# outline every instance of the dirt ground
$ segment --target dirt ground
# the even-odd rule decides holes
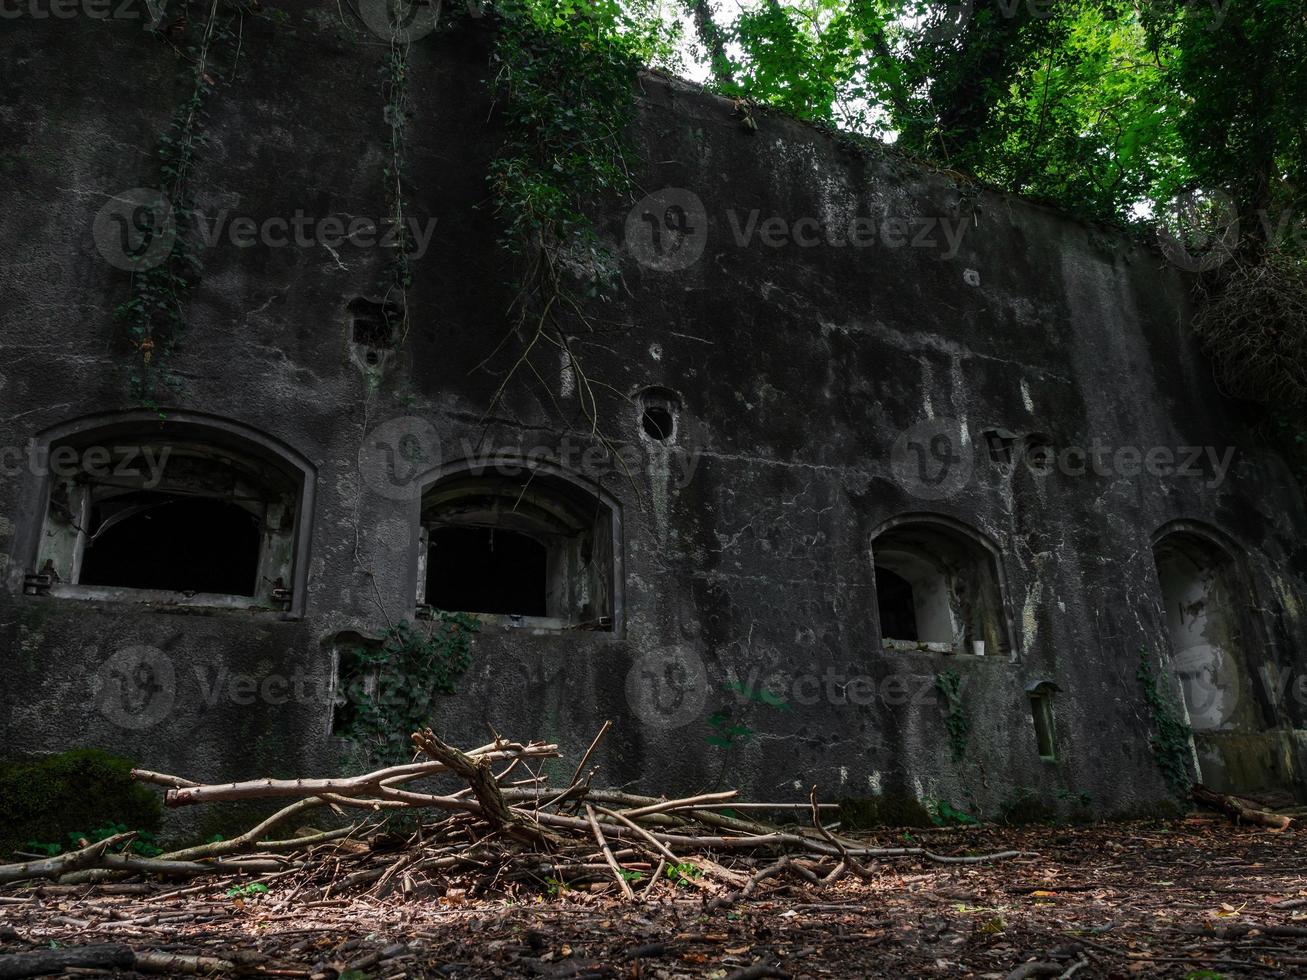
[[[492,901],[470,901],[457,891],[414,898],[353,898],[303,904],[276,888],[248,898],[229,897],[230,882],[183,890],[167,885],[8,889],[0,899],[0,977],[6,977],[6,955],[59,945],[124,944],[134,949],[204,955],[235,962],[241,975],[354,980],[409,977],[706,977],[741,980],[752,977],[1167,977],[1212,980],[1218,977],[1307,977],[1307,850],[1298,824],[1284,833],[1241,827],[1215,817],[1087,827],[984,828],[906,833],[943,855],[1016,848],[1033,854],[988,865],[942,865],[914,858],[880,860],[871,882],[848,878],[826,889],[784,884],[712,912],[700,891],[664,879],[634,902],[622,901],[611,884],[595,892],[548,886]],[[138,976],[133,970],[82,969],[63,976]],[[903,842],[903,831],[870,835],[885,847]],[[135,894],[107,894],[110,887]]]

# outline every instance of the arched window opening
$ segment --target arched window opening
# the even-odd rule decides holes
[[[1255,611],[1236,563],[1227,551],[1208,538],[1193,531],[1177,530],[1160,537],[1153,549],[1175,667],[1192,728],[1196,731],[1263,731],[1267,725],[1248,665],[1249,644],[1254,641],[1250,620]]]
[[[519,476],[459,474],[439,482],[423,496],[418,606],[509,618],[510,623],[546,628],[612,629],[614,618],[614,516],[610,507],[594,494],[552,474],[521,472]]]
[[[229,433],[221,443],[194,438],[142,438],[121,427],[88,433],[55,443],[50,450],[50,487],[31,591],[65,597],[284,610],[292,606],[297,545],[297,522],[304,476],[265,457],[235,448]],[[191,437],[197,426],[177,426]]]
[[[886,648],[983,655],[1007,655],[1011,648],[1002,608],[995,554],[978,540],[943,521],[924,519],[898,523],[877,535],[872,545],[882,642]]]

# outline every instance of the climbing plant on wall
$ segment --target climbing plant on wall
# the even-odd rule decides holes
[[[1160,683],[1152,665],[1151,651],[1141,647],[1137,672],[1151,724],[1150,744],[1158,767],[1169,788],[1180,799],[1186,799],[1193,782],[1191,729],[1182,722],[1179,709],[1173,697]]]
[[[207,142],[205,133],[206,109],[224,75],[233,70],[239,52],[241,19],[247,14],[282,21],[284,13],[254,0],[207,0],[204,19],[190,28],[184,15],[160,24],[160,38],[173,45],[183,63],[187,94],[158,140],[158,185],[163,195],[160,206],[170,208],[170,214],[153,214],[154,234],[167,224],[174,230],[171,247],[161,261],[140,259],[132,271],[128,297],[114,311],[135,353],[130,381],[133,396],[142,405],[158,408],[161,386],[175,387],[178,379],[168,370],[168,361],[185,327],[185,295],[202,273],[201,243],[192,180],[197,157]]]
[[[586,210],[597,201],[622,199],[632,188],[633,149],[628,129],[634,117],[633,90],[638,66],[669,51],[675,34],[647,12],[606,0],[582,3],[571,0],[504,0],[496,7],[499,17],[492,69],[497,109],[507,135],[490,169],[489,182],[503,229],[501,244],[516,260],[518,289],[510,317],[519,346],[506,345],[510,364],[486,414],[501,400],[510,380],[522,372],[537,379],[561,413],[558,400],[532,359],[548,351],[566,363],[576,385],[580,407],[592,434],[604,442],[599,397],[605,386],[587,374],[581,350],[596,329],[586,304],[607,298],[619,277],[614,257],[600,240]]]
[[[433,715],[438,697],[455,694],[455,682],[470,667],[472,638],[479,628],[479,622],[469,614],[435,611],[430,622],[417,624],[401,621],[386,629],[379,642],[358,643],[343,656],[338,683],[337,732],[352,741],[369,764],[400,763],[412,756],[410,734],[434,723]]]
[[[950,670],[936,674],[935,687],[944,703],[945,712],[945,724],[948,735],[953,760],[959,763],[964,757],[967,749],[970,730],[970,726],[964,710],[961,691],[962,683],[960,675],[955,671]]]
[[[392,340],[397,346],[403,343],[410,325],[407,291],[412,284],[411,254],[412,240],[405,213],[406,199],[405,179],[406,137],[409,120],[412,112],[408,89],[410,64],[408,43],[394,38],[383,66],[383,91],[387,129],[386,162],[383,174],[389,218],[397,235],[393,257],[388,262],[380,283],[383,309],[398,307],[399,323],[390,324]]]

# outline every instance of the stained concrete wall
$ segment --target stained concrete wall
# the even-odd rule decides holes
[[[1265,677],[1285,689],[1269,710],[1277,734],[1235,734],[1204,761],[1205,778],[1291,783],[1307,771],[1302,686],[1307,517],[1284,464],[1256,443],[1237,406],[1221,398],[1186,329],[1188,278],[1160,253],[1115,234],[763,112],[747,127],[731,103],[647,74],[637,84],[637,195],[653,200],[595,202],[594,222],[619,259],[625,288],[592,311],[597,329],[578,338],[588,374],[626,396],[661,385],[682,401],[674,447],[642,438],[637,409],[614,397],[602,402],[612,434],[636,463],[632,480],[608,467],[601,484],[620,514],[621,619],[615,632],[483,628],[457,695],[442,700],[434,724],[453,741],[481,744],[487,730],[558,741],[575,759],[605,718],[618,724],[596,755],[604,780],[666,791],[730,784],[762,798],[862,796],[899,790],[992,812],[1019,787],[1052,799],[1086,793],[1103,813],[1147,806],[1167,795],[1148,748],[1149,720],[1136,676],[1141,648],[1169,655],[1151,538],[1178,519],[1211,529],[1241,554],[1262,635],[1248,638],[1248,696],[1267,698]],[[406,123],[409,214],[438,222],[408,295],[413,329],[377,378],[352,352],[347,303],[374,291],[389,256],[377,249],[214,245],[185,303],[186,334],[170,364],[182,382],[163,407],[165,417],[228,419],[304,456],[314,469],[315,503],[307,525],[307,590],[299,613],[200,610],[22,595],[45,505],[41,475],[11,464],[0,477],[0,647],[5,658],[1,744],[11,758],[91,744],[206,781],[323,771],[338,759],[327,702],[336,636],[372,636],[412,612],[418,503],[393,494],[369,445],[429,424],[447,468],[476,446],[547,456],[593,480],[576,383],[557,359],[537,362],[561,401],[563,417],[538,386],[518,381],[485,419],[507,361],[477,369],[505,333],[513,276],[485,180],[501,134],[487,79],[488,32],[475,26],[417,39],[408,52],[413,115]],[[3,38],[0,378],[0,445],[25,449],[63,427],[138,409],[127,390],[134,353],[112,318],[130,283],[97,252],[91,223],[113,194],[157,183],[157,139],[188,92],[182,57],[138,21],[8,21]],[[387,113],[381,82],[390,47],[326,4],[292,9],[286,23],[245,17],[238,66],[218,79],[190,187],[206,215],[385,217]],[[1011,657],[881,650],[870,543],[882,524],[915,512],[956,520],[996,547]],[[991,460],[984,429],[1046,437],[1057,450],[1209,447],[1228,472],[1207,461],[1198,476],[1136,475],[1131,458],[1078,474],[1075,455],[1049,475]],[[1043,680],[1056,684],[1057,762],[1039,759],[1026,691]],[[105,700],[142,650],[160,651],[172,678],[132,702]],[[961,762],[954,759],[934,679],[957,671],[970,733]],[[917,479],[913,452],[944,435],[960,462],[941,487]],[[730,751],[709,743],[720,708],[755,732]],[[731,682],[768,687],[789,707],[739,702]],[[644,214],[652,214],[678,252],[662,254]]]

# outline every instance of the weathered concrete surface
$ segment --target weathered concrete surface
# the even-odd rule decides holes
[[[588,373],[626,396],[660,385],[682,400],[675,447],[642,438],[637,410],[615,397],[603,402],[614,437],[639,455],[634,482],[608,471],[602,485],[620,504],[624,604],[617,631],[546,632],[488,626],[475,641],[473,666],[433,721],[452,741],[482,743],[486,730],[559,741],[575,758],[605,718],[618,725],[596,757],[607,780],[673,791],[727,783],[764,798],[904,792],[993,812],[1020,787],[1052,800],[1086,794],[1102,813],[1147,807],[1167,795],[1148,748],[1149,721],[1136,675],[1140,650],[1169,650],[1150,539],[1180,518],[1213,527],[1239,548],[1264,636],[1246,642],[1248,696],[1263,698],[1278,735],[1241,734],[1225,767],[1279,765],[1279,779],[1304,784],[1307,715],[1297,682],[1304,668],[1304,505],[1282,462],[1256,445],[1236,406],[1220,398],[1186,331],[1187,281],[1155,251],[1029,203],[958,183],[766,113],[751,132],[728,103],[659,77],[642,76],[638,89],[639,192],[684,188],[704,203],[704,254],[686,269],[659,272],[625,224],[633,201],[596,204],[595,221],[619,258],[627,289],[594,312],[601,331],[580,337]],[[335,763],[327,698],[338,634],[372,636],[413,611],[418,503],[386,496],[366,440],[395,418],[430,423],[448,465],[477,445],[578,461],[587,443],[573,380],[553,366],[565,421],[537,386],[516,382],[485,428],[483,416],[509,359],[477,369],[504,333],[514,269],[501,250],[485,178],[499,135],[486,75],[489,40],[479,28],[418,39],[411,48],[407,211],[438,225],[408,295],[413,329],[374,385],[351,350],[347,303],[371,295],[388,257],[374,249],[214,245],[184,307],[187,330],[171,365],[183,382],[164,410],[233,419],[304,455],[317,469],[304,614],[167,609],[22,595],[44,509],[41,479],[20,464],[0,474],[0,647],[6,655],[1,738],[13,758],[92,744],[198,779],[300,774]],[[156,139],[188,92],[178,55],[138,21],[7,21],[3,44],[0,374],[0,446],[24,448],[56,426],[134,409],[126,380],[133,353],[112,320],[129,278],[99,256],[89,229],[110,194],[157,183]],[[389,49],[326,3],[277,24],[245,17],[238,67],[217,83],[191,188],[207,215],[384,217],[387,116],[381,76]],[[919,511],[956,518],[998,546],[1013,658],[880,650],[870,539],[885,521]],[[1051,473],[991,461],[983,430],[1046,435],[1055,448],[1236,447],[1225,477]],[[938,500],[892,466],[904,431],[948,418],[968,433],[975,470],[955,494]],[[121,650],[160,649],[175,669],[166,707],[124,717],[92,694]],[[754,212],[841,230],[868,217],[884,235],[865,247],[738,240]],[[662,713],[640,667],[667,650],[703,663],[706,688],[683,715]],[[1057,763],[1038,758],[1026,691],[1044,679],[1056,683]],[[934,678],[958,671],[971,732],[961,762],[954,762]],[[710,715],[727,707],[756,734],[730,751],[710,744]],[[741,704],[726,684],[765,685],[790,705]],[[1267,664],[1290,682],[1273,701],[1261,682]]]

